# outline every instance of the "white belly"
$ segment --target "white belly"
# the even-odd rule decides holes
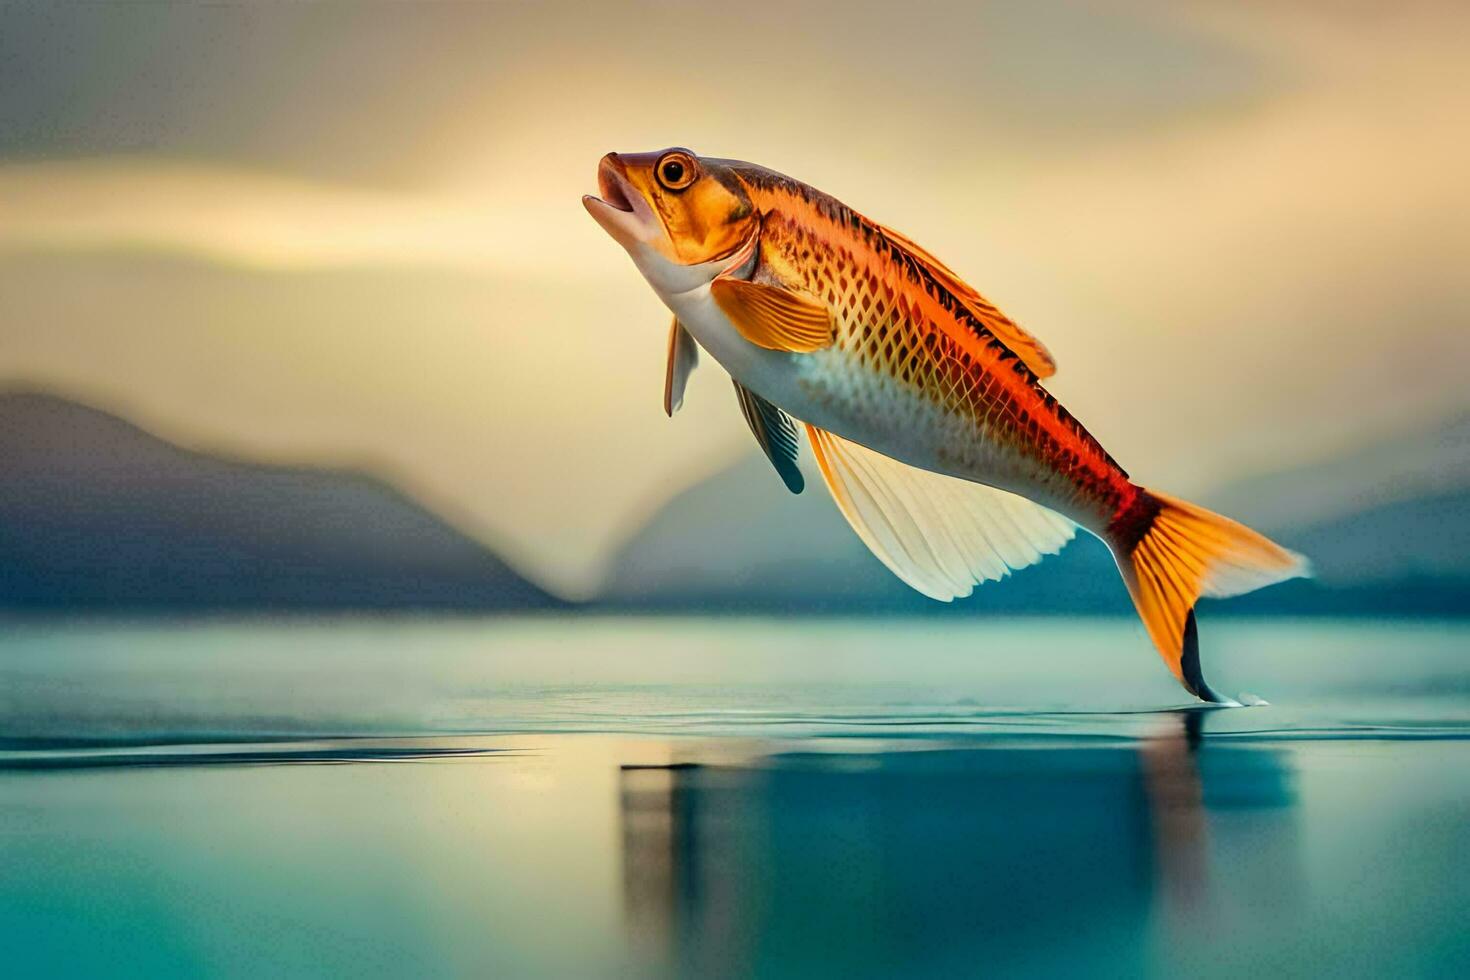
[[[938,409],[900,390],[889,378],[859,367],[845,351],[833,349],[803,354],[766,350],[745,340],[715,303],[707,285],[690,291],[663,297],[685,328],[738,382],[796,418],[920,468],[938,469],[938,455],[934,437],[944,431]]]

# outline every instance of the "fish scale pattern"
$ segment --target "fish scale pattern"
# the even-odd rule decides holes
[[[1120,515],[1133,504],[1136,491],[1121,468],[1042,386],[1029,368],[974,316],[925,275],[914,259],[887,239],[876,226],[847,210],[816,209],[815,220],[793,220],[778,206],[768,213],[762,228],[762,260],[777,279],[800,282],[837,314],[835,345],[861,367],[900,386],[916,390],[951,416],[957,431],[969,432],[972,438],[956,440],[955,461],[960,465],[993,465],[993,451],[980,445],[1003,446],[1027,479],[1046,483],[1057,497]]]

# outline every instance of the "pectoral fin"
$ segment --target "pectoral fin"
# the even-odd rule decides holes
[[[785,412],[735,381],[734,386],[742,411],[758,443],[791,493],[801,493],[804,488],[804,479],[798,466],[799,442],[795,423]]]
[[[688,378],[698,363],[698,348],[693,338],[676,317],[671,324],[668,340],[666,371],[663,403],[666,414],[671,417],[681,408]]]
[[[999,579],[1056,552],[1076,534],[1073,522],[1020,496],[979,484],[912,467],[808,424],[808,436],[826,483],[843,515],[871,551],[904,582],[925,595],[943,602],[969,595],[976,583]]]
[[[760,347],[772,350],[803,353],[819,350],[830,345],[834,337],[834,328],[827,307],[809,294],[780,285],[717,276],[711,284],[711,293],[716,303],[746,340]]]

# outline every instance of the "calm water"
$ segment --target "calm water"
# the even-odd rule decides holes
[[[1121,620],[988,622],[684,620],[352,620],[281,623],[0,624],[0,935],[7,975],[696,976],[1216,975],[1467,976],[1470,966],[1470,628],[1459,625],[1204,621],[1206,671],[1220,691],[1271,704],[1231,710],[1188,710],[1133,624]]]

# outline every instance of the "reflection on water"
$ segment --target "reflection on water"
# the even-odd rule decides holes
[[[1274,749],[1239,747],[1202,738],[1213,712],[1204,710],[1178,713],[1178,730],[1144,742],[1140,749],[1152,822],[1156,871],[1153,884],[1155,916],[1168,949],[1190,949],[1248,924],[1230,921],[1235,915],[1288,914],[1300,893],[1300,870],[1296,858],[1296,820],[1291,808],[1294,802],[1285,754]],[[1246,899],[1238,911],[1233,905],[1236,896]]]
[[[664,766],[622,765],[619,786],[621,820],[624,912],[631,953],[637,962],[666,971],[673,966],[676,916],[691,908],[694,889],[686,881],[695,866],[696,854],[692,851],[688,832],[691,822],[683,811],[689,796],[684,775],[698,768],[690,764],[675,764]]]
[[[1211,853],[1228,852],[1228,874],[1255,878],[1252,868],[1270,870],[1270,889],[1262,896],[1273,908],[1294,895],[1292,793],[1282,755],[1274,750],[1211,744],[1202,734],[1210,713],[1191,709],[1166,716],[1156,734],[1134,745],[1082,744],[1054,747],[997,741],[982,748],[934,748],[832,755],[789,751],[748,765],[625,766],[621,776],[625,916],[631,942],[645,967],[679,975],[952,975],[984,965],[999,971],[1074,971],[1106,963],[1111,974],[1147,973],[1158,951],[1138,938],[1156,928],[1164,945],[1195,943],[1227,901],[1216,880]],[[1219,812],[1251,811],[1248,842]]]
[[[0,635],[0,944],[8,977],[237,975],[281,977],[914,976],[1470,976],[1470,720],[1463,626],[1264,625],[1213,630],[1219,654],[1278,703],[1241,710],[1148,711],[1138,679],[1119,668],[1137,640],[1118,623],[911,625],[688,622],[349,623],[23,626]],[[1056,704],[1058,675],[1078,683],[1088,702]]]
[[[1175,914],[1196,913],[1200,908],[1208,887],[1207,828],[1203,807],[1203,792],[1197,759],[1205,714],[1204,710],[1177,713],[1178,726],[1144,743],[1139,750],[1150,813],[1157,870],[1155,885],[1166,907]]]

